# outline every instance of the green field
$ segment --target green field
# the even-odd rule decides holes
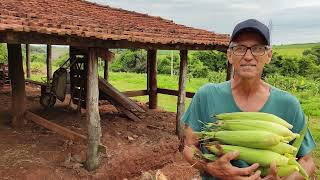
[[[272,47],[274,52],[279,53],[277,54],[292,56],[301,57],[304,50],[309,49],[310,49],[315,46],[319,46],[320,44],[320,43],[307,43],[305,44],[299,44],[281,45],[275,45]]]

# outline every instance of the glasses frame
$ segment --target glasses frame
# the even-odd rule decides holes
[[[228,47],[232,50],[232,54],[236,56],[243,56],[247,53],[248,49],[250,49],[250,53],[254,56],[256,57],[257,56],[261,56],[265,55],[267,50],[269,50],[270,47],[267,45],[256,45],[249,47],[242,45],[235,45]],[[256,46],[263,46],[264,48],[263,54],[258,54],[258,55],[252,52],[252,48],[254,47],[258,47]],[[246,51],[242,54],[235,54],[234,49],[235,47],[239,47],[240,46],[245,47],[246,49]]]

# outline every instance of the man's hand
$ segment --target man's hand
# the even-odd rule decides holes
[[[207,164],[204,170],[209,174],[220,179],[225,180],[257,180],[261,179],[260,176],[261,172],[259,171],[254,171],[260,166],[256,163],[250,166],[245,168],[241,168],[235,167],[229,162],[239,156],[239,152],[229,152],[213,162],[207,163]]]
[[[276,164],[275,163],[271,163],[269,171],[269,174],[265,177],[261,180],[281,180],[281,179],[277,174]]]

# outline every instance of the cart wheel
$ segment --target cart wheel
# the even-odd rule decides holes
[[[40,98],[40,104],[45,108],[51,108],[55,105],[56,101],[56,97],[51,93],[45,93],[41,95]]]

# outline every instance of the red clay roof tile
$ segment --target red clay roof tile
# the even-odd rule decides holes
[[[149,43],[173,44],[177,43],[188,44],[227,45],[230,36],[226,34],[218,34],[204,30],[192,28],[182,25],[176,24],[172,21],[161,18],[126,10],[114,8],[80,0],[0,0],[0,31],[11,30],[20,32],[21,31],[28,32],[32,31],[45,34],[74,35],[81,37],[92,37],[105,40],[126,40],[134,42]]]

